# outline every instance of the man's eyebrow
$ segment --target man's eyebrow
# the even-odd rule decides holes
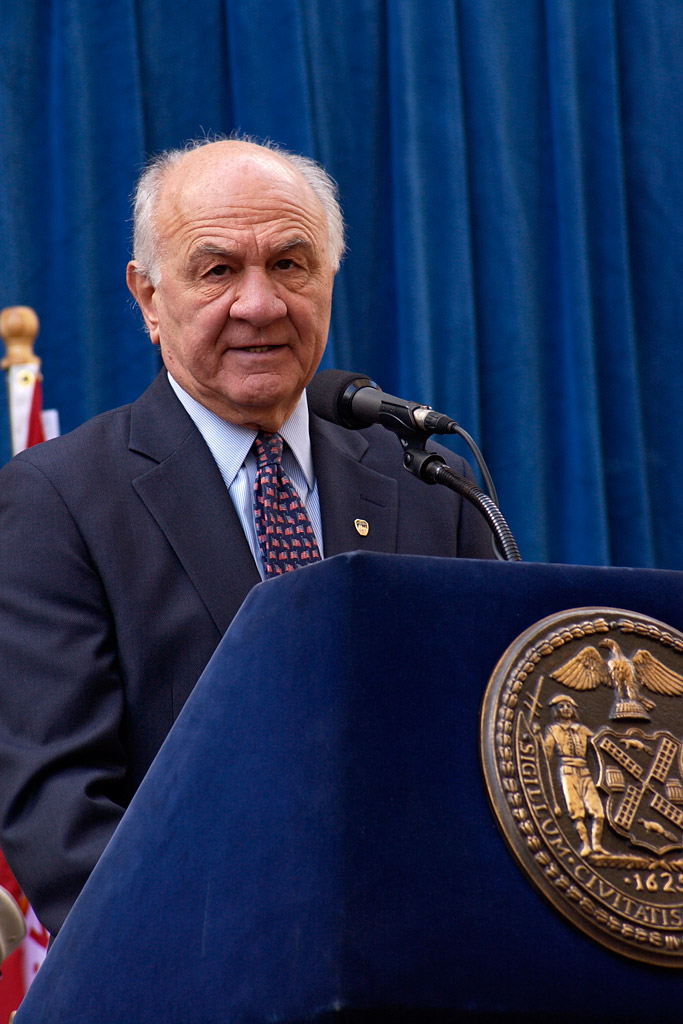
[[[189,259],[190,268],[193,268],[208,258],[217,258],[227,261],[237,256],[237,250],[207,243],[203,243],[194,248],[191,253]]]
[[[274,250],[280,253],[290,251],[297,248],[302,248],[308,252],[314,252],[314,247],[309,239],[301,237],[295,237],[285,242]]]

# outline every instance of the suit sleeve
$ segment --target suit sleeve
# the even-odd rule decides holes
[[[114,631],[103,588],[75,522],[59,493],[38,468],[18,457],[0,471],[0,778],[0,843],[11,868],[43,924],[54,935],[62,923],[122,815],[126,765],[120,738],[123,697],[116,660]]]

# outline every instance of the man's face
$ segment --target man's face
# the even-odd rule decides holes
[[[190,395],[226,420],[253,427],[276,431],[290,414],[318,366],[327,341],[334,274],[329,258],[326,216],[319,202],[300,174],[272,154],[242,142],[220,142],[192,151],[170,170],[162,185],[155,216],[160,251],[160,281],[156,289],[129,264],[128,283],[141,308],[153,342],[160,345],[165,366]]]

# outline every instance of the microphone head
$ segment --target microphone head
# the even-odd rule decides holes
[[[351,411],[351,399],[359,389],[368,387],[379,390],[378,385],[365,375],[336,369],[326,369],[316,373],[307,388],[309,411],[328,421],[352,429],[358,429],[368,425],[354,417]]]

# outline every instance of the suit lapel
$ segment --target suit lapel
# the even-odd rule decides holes
[[[322,514],[325,557],[353,550],[361,550],[393,553],[397,548],[397,526],[398,486],[396,480],[363,465],[362,461],[369,448],[367,440],[362,434],[332,425],[311,414],[310,423],[312,448]],[[367,524],[368,534],[364,537],[356,525],[357,520]]]
[[[225,632],[251,588],[261,580],[229,494],[208,447],[173,392],[163,369],[155,382],[131,408],[130,448],[152,460],[152,466],[133,480],[133,486],[166,537],[221,634]],[[332,425],[312,415],[310,420],[311,440],[322,514],[325,556],[353,550],[395,552],[397,548],[398,485],[396,480],[362,464],[370,446],[362,434]],[[368,533],[364,537],[355,524],[357,520],[367,523]]]
[[[164,370],[149,390],[132,406],[130,448],[155,460],[156,464],[133,480],[133,486],[166,537],[220,632],[224,633],[249,591],[260,579],[231,498],[207,445],[170,388]]]

